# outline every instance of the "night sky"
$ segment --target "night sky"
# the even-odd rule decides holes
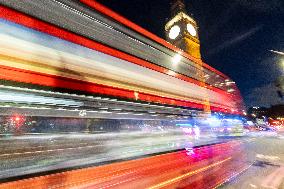
[[[244,98],[247,107],[252,106],[269,106],[273,104],[281,103],[280,99],[277,95],[274,85],[276,78],[283,74],[284,66],[284,56],[279,55],[269,52],[270,49],[284,52],[284,0],[185,0],[187,11],[192,14],[199,26],[199,33],[201,44],[201,50],[203,61],[224,73],[233,79],[237,84]],[[170,0],[97,0],[101,3],[137,24],[157,35],[165,39],[164,30],[164,26],[167,20],[170,16]]]

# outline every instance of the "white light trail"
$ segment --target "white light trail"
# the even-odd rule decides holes
[[[269,51],[274,53],[277,54],[284,56],[284,52],[277,51],[273,50],[269,50]]]

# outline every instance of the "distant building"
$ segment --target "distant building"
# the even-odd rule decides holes
[[[284,104],[280,104],[278,105],[274,105],[270,107],[267,111],[267,116],[275,119],[280,118],[284,118]]]
[[[277,105],[273,105],[269,108],[263,107],[250,107],[247,112],[247,116],[250,118],[262,118],[264,116],[268,118],[270,117],[271,118],[275,119],[280,118],[284,118],[284,104],[279,104]]]
[[[247,116],[250,118],[262,118],[262,116],[267,116],[268,108],[262,107],[250,107],[247,112]]]

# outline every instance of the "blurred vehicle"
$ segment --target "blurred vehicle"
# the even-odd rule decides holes
[[[269,118],[268,121],[270,127],[278,131],[284,131],[284,119],[280,118],[277,119]]]
[[[0,110],[1,132],[11,134],[11,137],[1,138],[0,167],[0,179],[31,178],[42,174],[37,183],[34,179],[27,179],[26,189],[39,184],[51,188],[67,185],[76,187],[78,183],[90,182],[94,179],[102,181],[100,176],[108,175],[108,183],[99,183],[106,188],[118,184],[128,184],[134,188],[139,188],[129,184],[131,178],[138,184],[149,173],[159,178],[161,167],[170,180],[192,169],[190,162],[201,162],[197,164],[202,177],[204,171],[221,174],[209,185],[213,187],[229,178],[235,169],[241,170],[245,165],[235,163],[242,153],[241,144],[237,142],[228,143],[215,138],[215,132],[228,136],[240,136],[242,132],[242,123],[239,118],[243,115],[243,104],[241,96],[235,83],[229,77],[201,61],[195,59],[176,47],[93,1],[51,0],[40,1],[36,0],[25,1],[3,0],[0,7]],[[111,171],[113,162],[122,161],[118,174]],[[183,150],[193,146],[197,147],[192,156]],[[21,187],[22,181],[3,184],[3,189],[15,184]],[[165,178],[161,178],[152,184],[157,184],[165,182]],[[143,162],[149,162],[150,158],[151,162],[148,167],[143,167]],[[101,170],[101,164],[111,164]],[[219,118],[212,117],[218,113],[223,115]],[[59,173],[49,177],[50,171]],[[67,173],[66,169],[78,169]],[[90,171],[89,166],[94,167],[94,172]],[[159,159],[161,154],[166,154],[164,158]],[[176,164],[172,164],[172,159],[176,160]],[[81,175],[86,169],[88,173]],[[212,165],[207,165],[209,159]],[[132,159],[139,163],[133,163]]]

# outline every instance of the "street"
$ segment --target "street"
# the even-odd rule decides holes
[[[81,166],[90,166],[99,165],[116,161],[121,161],[130,158],[137,158],[142,156],[182,149],[200,145],[204,145],[222,141],[222,139],[217,139],[210,135],[201,137],[197,139],[187,135],[178,130],[169,130],[167,131],[158,131],[144,132],[140,131],[130,132],[91,133],[75,133],[53,134],[28,134],[20,136],[8,136],[0,138],[0,145],[1,149],[0,158],[0,179],[4,180],[7,178],[32,174],[33,177],[37,173],[44,173],[56,170],[64,170],[72,168],[77,168]]]
[[[223,183],[232,175],[245,169],[247,166],[244,160],[243,149],[241,142],[235,140],[226,142],[197,147],[194,147],[191,151],[187,150],[180,150],[173,152],[165,153],[158,155],[127,161],[118,162],[104,165],[78,169],[52,174],[46,175],[0,184],[0,189],[20,188],[24,189],[35,188],[113,188],[142,188],[140,189],[149,188],[155,189],[162,188],[193,188],[198,189],[209,188],[213,188]]]
[[[284,137],[283,133],[277,135],[274,133],[264,132],[260,133],[251,134],[250,138],[245,140],[245,147],[249,164],[251,164],[250,168],[232,180],[221,188],[224,189],[240,189],[247,188],[245,189],[256,188],[260,188],[264,189],[269,188],[277,188],[284,189]]]
[[[143,181],[139,181],[139,187],[150,186],[151,183],[158,186],[171,183],[177,179],[180,186],[185,185],[199,187],[206,186],[216,186],[222,189],[263,188],[284,188],[283,182],[284,164],[284,135],[273,132],[252,132],[242,137],[217,138],[212,136],[202,137],[197,140],[173,131],[160,131],[148,133],[142,132],[118,133],[105,133],[97,134],[77,133],[40,135],[40,134],[5,137],[1,139],[2,151],[0,155],[1,161],[1,177],[4,182],[5,178],[25,175],[29,175],[37,180],[41,178],[38,173],[43,172],[45,180],[54,178],[57,182],[65,185],[73,183],[73,181],[63,182],[61,175],[68,177],[78,172],[85,175],[81,178],[86,178],[90,170],[96,171],[104,168],[104,173],[109,175],[106,183],[101,186],[107,186],[126,182],[122,186],[128,186],[138,178],[135,174],[130,177],[123,177],[124,173],[119,173],[120,176],[118,180],[114,180],[115,174],[109,172],[111,167],[116,166],[118,170],[125,170],[129,174],[138,170],[141,171],[139,178],[143,175]],[[181,152],[165,154],[165,157],[176,160],[180,167],[175,167],[173,162],[169,161],[164,165],[160,155],[150,156],[144,160],[143,155],[151,154],[180,149],[182,148],[186,149],[179,158],[173,158],[174,154]],[[154,161],[158,161],[154,172],[149,172],[148,168],[152,168],[151,162],[144,171],[143,164],[147,162],[149,158]],[[71,168],[71,171],[64,172],[57,174],[48,174],[53,170],[60,170],[64,168]],[[95,174],[93,180],[88,181],[84,187],[95,182],[100,176]],[[192,141],[191,145],[196,146],[200,145],[204,147],[190,149],[186,141]],[[162,175],[159,178],[158,170],[164,170],[165,174],[173,174],[168,176]],[[197,158],[198,162],[188,164],[191,158]],[[140,156],[142,158],[132,161],[123,161],[123,159],[135,159]],[[77,169],[80,166],[86,166],[91,164],[90,168]],[[209,178],[213,179],[211,184],[205,184]],[[215,142],[220,143],[219,147],[213,147]],[[28,186],[28,179],[22,183]],[[118,160],[122,163],[116,163],[112,160]],[[204,163],[197,163],[204,158]],[[200,172],[200,176],[193,176]],[[40,183],[45,183],[45,181],[37,181]],[[173,173],[169,170],[174,168]],[[105,166],[103,162],[108,162]],[[74,166],[77,170],[73,171]],[[220,167],[219,164],[225,164]],[[155,182],[151,181],[156,178]],[[228,183],[225,179],[229,179]],[[175,181],[173,186],[177,184]],[[196,182],[193,182],[193,177]]]

